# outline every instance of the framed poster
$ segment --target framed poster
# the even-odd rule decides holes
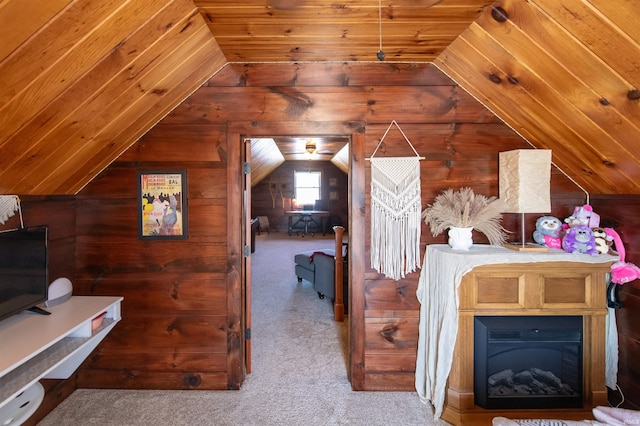
[[[186,171],[138,171],[138,196],[139,204],[138,209],[139,239],[184,239],[188,238],[187,185]]]

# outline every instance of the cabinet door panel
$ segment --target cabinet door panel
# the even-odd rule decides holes
[[[585,277],[544,277],[543,292],[543,306],[560,304],[567,307],[572,307],[579,308],[588,306],[587,301],[587,289]]]

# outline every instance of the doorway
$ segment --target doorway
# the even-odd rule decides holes
[[[313,330],[306,330],[307,323],[333,318],[334,309],[332,300],[314,292],[313,278],[297,279],[293,270],[295,255],[299,253],[333,250],[336,244],[332,225],[348,226],[348,180],[349,136],[257,136],[244,137],[245,162],[250,164],[250,177],[245,184],[245,194],[244,221],[246,230],[259,217],[264,219],[257,222],[269,222],[269,228],[256,230],[250,235],[245,234],[245,238],[254,242],[251,248],[251,257],[245,260],[245,321],[256,326],[250,331],[253,341],[259,338],[254,332],[259,328],[264,329],[264,324],[256,324],[251,314],[256,307],[263,308],[263,303],[272,301],[271,295],[262,293],[265,285],[277,288],[283,299],[297,300],[308,311],[306,316],[292,319],[293,311],[281,311],[280,306],[273,306],[270,310],[288,318],[288,322],[300,324],[300,333],[313,334]],[[348,365],[346,324],[340,324],[339,329],[326,331],[337,334],[334,338],[343,343],[341,364]],[[245,343],[245,357],[247,372],[252,371],[251,358],[253,343],[249,339]],[[311,153],[301,158],[298,149],[305,147],[299,143],[312,144],[314,148],[322,151],[322,155]],[[344,158],[347,173],[329,160],[334,156]],[[348,232],[338,237],[348,244]],[[280,277],[281,282],[273,282],[270,277],[275,274]],[[341,300],[337,306],[342,314],[344,309]],[[324,314],[316,312],[321,304],[324,309]],[[265,251],[270,253],[269,260],[264,259]],[[270,322],[271,318],[263,316],[262,321]],[[282,280],[289,282],[282,288]],[[253,293],[254,283],[258,291]],[[269,353],[277,352],[270,348]],[[298,340],[298,335],[291,339]]]
[[[362,289],[362,280],[353,280],[354,276],[362,277],[364,268],[364,169],[363,165],[364,153],[364,128],[361,122],[335,123],[294,123],[290,122],[280,123],[232,123],[228,124],[227,135],[228,156],[230,163],[234,160],[234,154],[238,155],[236,164],[229,167],[229,182],[240,182],[244,172],[243,141],[248,138],[271,134],[342,134],[350,138],[348,187],[349,273],[352,283],[350,287],[349,312],[347,319],[348,347],[347,374],[354,390],[361,390],[363,381],[362,357],[364,352],[363,323],[363,315],[364,311]],[[241,214],[233,214],[230,208],[229,215],[229,235],[238,238],[237,245],[230,243],[230,255],[234,252],[235,245],[240,252],[246,239],[241,230],[245,230],[248,223]],[[245,322],[247,289],[244,287],[246,278],[252,271],[244,269],[245,265],[242,259],[238,265],[241,274],[238,291],[242,300],[242,304],[230,306],[230,315],[237,314],[244,328]],[[251,199],[240,188],[233,189],[233,185],[229,185],[230,206],[237,202],[238,212],[242,212],[245,204]],[[244,364],[245,360],[245,336],[251,337],[241,332],[241,344],[236,348],[239,362]],[[231,229],[235,223],[238,227],[236,231]]]

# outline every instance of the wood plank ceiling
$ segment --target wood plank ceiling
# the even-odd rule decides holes
[[[420,62],[431,62],[476,19],[483,7],[491,4],[491,0],[398,0],[384,1],[379,9],[379,0],[345,0],[338,2],[327,0],[247,0],[240,2],[233,0],[194,0],[228,60],[234,62],[315,61],[377,61],[377,53],[380,49],[380,33],[382,33],[382,47],[387,61]]]
[[[554,163],[589,192],[604,194],[640,194],[640,33],[640,2],[631,0],[394,0],[379,3],[375,0],[345,0],[339,3],[323,0],[221,0],[107,0],[98,3],[87,0],[5,0],[0,3],[0,149],[0,193],[37,194],[75,194],[160,119],[228,62],[303,61],[370,61],[375,65],[381,44],[387,62],[433,62],[536,147],[552,149]]]
[[[225,64],[226,60],[191,0],[106,0],[102,1],[80,0],[4,0],[0,5],[0,123],[0,193],[33,194],[75,194],[158,121]]]
[[[633,0],[497,0],[492,8],[486,8],[478,19],[434,61],[437,65],[535,146],[553,150],[553,159],[557,165],[591,193],[616,194],[639,194],[640,189],[640,27],[636,22],[640,16],[640,2]]]

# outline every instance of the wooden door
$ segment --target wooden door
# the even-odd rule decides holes
[[[251,188],[251,175],[250,171],[251,151],[251,139],[244,139],[244,145],[243,143],[245,164],[243,199],[244,239],[245,254],[243,258],[245,283],[244,311],[245,313],[245,367],[247,374],[251,373],[251,277]]]

